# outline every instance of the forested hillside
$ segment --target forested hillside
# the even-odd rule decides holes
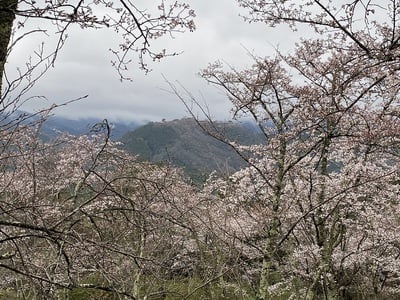
[[[121,148],[135,155],[139,155],[142,159],[150,162],[171,164],[184,169],[186,175],[198,183],[202,182],[211,172],[215,171],[221,175],[227,175],[242,168],[246,163],[231,146],[212,136],[199,126],[193,118],[184,118],[171,121],[150,122],[144,125],[134,122],[125,123],[121,122],[110,122],[110,139],[122,142]],[[42,124],[40,130],[43,140],[51,140],[62,134],[70,134],[76,136],[90,134],[93,128],[100,120],[92,118],[75,120],[56,116],[52,116]],[[243,145],[253,145],[265,142],[257,125],[249,121],[245,122],[227,122],[217,121],[213,124],[218,132],[227,141],[236,142]],[[208,123],[203,120],[203,124]]]
[[[123,144],[123,148],[131,153],[140,155],[144,159],[153,162],[167,162],[177,167],[182,167],[187,175],[197,181],[205,179],[213,170],[220,174],[228,174],[246,165],[244,161],[231,146],[216,139],[203,130],[193,119],[188,118],[173,121],[153,122],[140,127],[133,131],[126,133],[120,140]],[[261,132],[251,123],[227,122],[214,122],[216,130],[229,141],[236,141],[237,143],[247,145],[263,143]]]

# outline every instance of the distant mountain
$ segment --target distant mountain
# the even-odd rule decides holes
[[[125,149],[132,153],[137,154],[146,160],[154,162],[169,162],[176,166],[183,168],[187,175],[197,181],[203,180],[210,172],[215,170],[221,173],[229,173],[242,167],[246,164],[231,147],[215,139],[203,131],[193,119],[183,119],[174,121],[158,122],[153,122],[149,123],[123,135],[120,140],[123,144]],[[225,136],[230,140],[234,140],[241,144],[258,144],[264,142],[260,133],[255,127],[248,123],[228,122],[217,122],[215,125],[217,131]],[[208,123],[202,123],[206,126]]]
[[[66,133],[74,135],[80,135],[89,133],[93,126],[100,122],[104,120],[93,118],[89,118],[76,120],[72,120],[67,118],[56,116],[50,116],[43,124],[41,130],[42,137],[46,139],[54,137],[61,133]],[[139,124],[134,122],[127,123],[121,122],[109,122],[111,129],[111,137],[114,141],[120,138],[126,133],[133,130],[139,126]]]
[[[157,122],[151,122],[145,125],[141,125],[137,122],[109,122],[111,129],[111,139],[121,141],[124,149],[131,153],[139,155],[142,159],[158,163],[170,163],[175,166],[182,168],[188,176],[198,183],[202,182],[213,170],[221,174],[228,174],[245,166],[245,162],[240,157],[230,146],[210,136],[191,118],[177,120]],[[202,125],[232,141],[245,145],[258,144],[263,143],[264,139],[257,126],[250,122],[214,122],[215,129],[206,122],[201,122]],[[62,133],[76,135],[89,134],[94,125],[104,120],[92,118],[74,120],[58,116],[51,116],[41,125],[41,137],[46,140],[53,138]],[[29,113],[19,111],[14,113],[14,118],[20,115],[29,115]],[[38,117],[32,116],[33,120]]]
[[[92,130],[95,125],[104,121],[104,119],[96,118],[85,118],[76,120],[55,115],[49,115],[41,125],[40,130],[40,135],[42,139],[47,140],[55,137],[61,133],[66,133],[78,136],[78,135],[87,134]],[[23,124],[29,124],[39,122],[41,123],[41,118],[39,114],[35,113],[31,113],[21,110],[17,110],[8,114],[5,113],[0,116],[0,124],[16,123],[20,122]],[[132,121],[128,122],[120,121],[108,121],[111,129],[111,138],[116,141],[126,133],[133,130],[143,124],[143,122],[138,122]]]

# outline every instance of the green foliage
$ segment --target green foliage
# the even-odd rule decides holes
[[[197,277],[178,277],[167,280],[161,280],[151,285],[152,294],[146,295],[146,299],[151,300],[179,300],[183,299],[190,300],[233,300],[238,299],[247,300],[251,300],[255,299],[251,292],[250,287],[238,287],[235,283],[231,283],[218,280],[207,282]],[[74,288],[70,290],[63,289],[58,290],[55,297],[59,300],[93,300],[97,299],[106,300],[115,300],[120,298],[114,293],[93,288]],[[0,291],[0,300],[18,300],[22,299],[37,300],[33,295],[29,296],[25,295],[23,296],[14,290],[6,290]],[[142,287],[141,292],[144,297],[148,286],[146,286],[146,277],[143,277],[141,284]],[[84,282],[95,284],[97,280],[88,280]]]
[[[97,299],[108,300],[115,300],[119,299],[118,296],[110,292],[102,291],[97,289],[85,288],[75,288],[77,289],[67,290],[63,290],[58,294],[57,299],[62,300],[93,300]]]
[[[35,298],[33,296],[29,296],[23,295],[25,296],[19,295],[20,294],[16,291],[11,289],[0,290],[0,300],[17,300],[21,299],[32,300]]]
[[[160,293],[156,293],[152,296],[148,297],[148,299],[157,300],[178,300],[182,299],[193,300],[233,300],[238,299],[249,300],[256,299],[251,295],[250,288],[245,289],[239,288],[234,284],[229,284],[229,283],[217,280],[205,283],[204,281],[197,277],[189,277],[179,278],[179,277],[160,283],[159,287]]]

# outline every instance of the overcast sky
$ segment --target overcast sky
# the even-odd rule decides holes
[[[159,63],[151,63],[152,72],[146,75],[133,64],[129,73],[134,82],[120,82],[118,75],[111,65],[112,54],[107,50],[114,45],[113,35],[105,30],[81,30],[77,28],[71,31],[64,47],[58,57],[55,66],[39,82],[31,92],[35,95],[46,96],[47,100],[35,100],[24,107],[28,110],[33,110],[56,103],[61,103],[87,94],[89,97],[84,100],[70,104],[57,110],[57,115],[79,118],[93,117],[129,121],[158,121],[164,118],[168,120],[188,116],[183,104],[170,90],[163,76],[172,82],[179,82],[189,90],[201,101],[206,103],[213,116],[218,119],[228,119],[230,106],[223,93],[205,83],[197,74],[200,69],[217,60],[222,60],[236,66],[243,67],[252,63],[246,49],[258,55],[274,55],[274,46],[284,49],[290,45],[293,39],[287,31],[281,28],[268,29],[264,24],[246,24],[238,14],[245,13],[234,0],[187,0],[196,13],[196,31],[177,35],[172,39],[164,39],[160,42],[160,47],[184,52],[178,56],[164,59]],[[32,40],[13,53],[7,70],[10,70],[23,61],[27,51],[34,44]]]

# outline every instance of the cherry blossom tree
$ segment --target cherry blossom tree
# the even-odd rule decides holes
[[[203,72],[203,76],[212,83],[224,88],[233,104],[234,115],[245,114],[253,116],[265,138],[265,145],[245,147],[228,141],[242,156],[249,163],[249,167],[234,174],[226,181],[211,181],[209,189],[218,194],[230,213],[229,221],[224,221],[222,237],[236,236],[243,245],[243,256],[257,262],[256,256],[263,263],[251,265],[250,269],[259,268],[258,298],[263,299],[272,299],[280,293],[294,293],[298,296],[317,297],[347,296],[367,291],[365,297],[371,297],[375,293],[397,293],[397,284],[391,285],[385,278],[391,278],[392,283],[398,279],[398,271],[394,266],[398,252],[395,241],[397,237],[397,223],[394,211],[398,211],[398,135],[397,88],[392,89],[394,76],[375,85],[378,70],[363,74],[361,78],[350,73],[358,69],[353,65],[357,60],[350,57],[346,65],[345,56],[341,54],[325,59],[326,50],[317,57],[314,51],[306,52],[307,42],[294,55],[271,60],[258,58],[253,68],[243,71],[223,71],[220,65],[212,65]],[[302,84],[295,84],[285,70],[289,66],[303,74],[309,74]],[[310,67],[299,59],[302,55],[313,56],[319,67]],[[387,237],[381,237],[383,227]],[[215,217],[217,223],[223,219]],[[376,273],[382,274],[378,280]]]
[[[310,38],[302,38],[288,54],[277,53],[275,58],[254,57],[253,67],[241,71],[218,62],[211,65],[200,73],[210,83],[223,89],[232,103],[233,118],[251,116],[266,139],[264,144],[244,147],[226,139],[213,125],[208,115],[210,126],[202,126],[208,133],[230,145],[248,162],[249,167],[234,174],[227,179],[211,179],[206,188],[221,201],[220,207],[227,207],[223,218],[216,209],[212,221],[219,230],[217,236],[224,241],[231,240],[244,262],[251,261],[245,274],[256,286],[258,299],[273,299],[277,297],[319,299],[359,297],[372,298],[398,295],[398,223],[396,216],[399,206],[398,164],[399,124],[398,44],[399,40],[398,23],[399,2],[394,1],[237,1],[250,12],[245,18],[250,22],[263,22],[270,26],[288,25],[292,30],[303,30],[307,27],[314,30]]]
[[[191,213],[195,211],[196,200],[194,188],[183,181],[180,171],[167,166],[163,167],[141,162],[115,147],[108,139],[108,130],[89,136],[74,137],[63,136],[51,143],[40,142],[31,132],[25,131],[13,132],[15,136],[1,156],[2,167],[1,216],[0,249],[1,291],[14,291],[20,297],[35,297],[54,298],[70,295],[82,290],[135,299],[147,297],[157,297],[176,292],[166,284],[171,276],[188,273],[196,262],[191,260],[188,253],[195,253],[193,235],[196,230],[189,221]]]
[[[198,122],[206,131],[233,147],[249,166],[225,178],[211,176],[200,192],[183,181],[178,170],[165,166],[150,165],[126,154],[109,141],[107,122],[100,134],[81,138],[61,137],[52,144],[35,139],[35,130],[19,126],[2,131],[1,166],[0,264],[3,290],[18,290],[21,296],[58,297],[69,295],[81,289],[135,299],[169,295],[188,299],[213,284],[234,291],[238,297],[255,296],[260,300],[281,298],[294,299],[378,299],[398,296],[400,292],[399,201],[399,109],[398,18],[400,4],[396,1],[237,1],[248,10],[247,20],[273,26],[289,25],[292,30],[312,28],[314,37],[300,39],[289,54],[277,53],[274,58],[253,56],[254,65],[241,71],[217,62],[210,65],[200,73],[210,83],[223,89],[232,103],[232,117],[251,116],[265,139],[264,144],[246,146],[227,140],[209,118],[210,123]],[[1,12],[13,12],[8,22],[18,13],[22,16],[51,18],[60,27],[60,46],[64,41],[64,30],[75,23],[84,27],[109,26],[127,33],[129,41],[140,43],[139,56],[146,53],[157,59],[148,48],[148,41],[181,26],[191,28],[191,13],[186,5],[173,4],[171,12],[178,10],[178,18],[189,14],[188,23],[180,23],[167,18],[159,20],[176,24],[171,27],[155,22],[155,32],[142,29],[153,19],[137,10],[128,9],[130,2],[120,1],[121,7],[105,5],[114,13],[92,16],[92,5],[104,5],[102,1],[86,4],[82,1],[70,7],[68,2],[49,2],[50,10],[41,11],[33,2],[15,6],[11,0]],[[187,291],[169,286],[171,279],[201,280]],[[126,60],[120,56],[116,65],[121,72]],[[121,47],[122,55],[131,51],[133,47]],[[210,288],[207,298],[218,298]],[[166,5],[157,8],[164,12]]]
[[[187,3],[176,1],[163,1],[146,10],[130,1],[29,1],[9,0],[0,2],[0,131],[1,141],[0,156],[2,188],[0,194],[1,251],[0,256],[1,292],[13,291],[10,296],[56,298],[84,289],[132,299],[165,293],[165,289],[158,279],[154,286],[143,284],[171,272],[175,254],[183,249],[183,238],[189,230],[182,221],[186,216],[179,193],[184,192],[186,197],[192,192],[191,187],[184,182],[178,170],[147,164],[123,152],[109,141],[109,126],[105,122],[99,133],[88,137],[61,136],[54,141],[46,143],[39,139],[41,124],[57,105],[44,109],[32,115],[21,114],[19,110],[22,104],[35,98],[27,94],[37,81],[52,67],[73,26],[86,30],[103,28],[114,31],[120,38],[118,48],[110,50],[116,56],[112,63],[122,80],[127,79],[128,66],[136,59],[141,69],[149,71],[147,60],[158,61],[164,57],[177,54],[164,49],[157,50],[151,46],[153,40],[196,29],[193,20],[195,15]],[[6,64],[19,44],[30,37],[37,38],[50,35],[55,38],[56,43],[42,43],[37,49],[33,49],[26,63],[15,72]]]

